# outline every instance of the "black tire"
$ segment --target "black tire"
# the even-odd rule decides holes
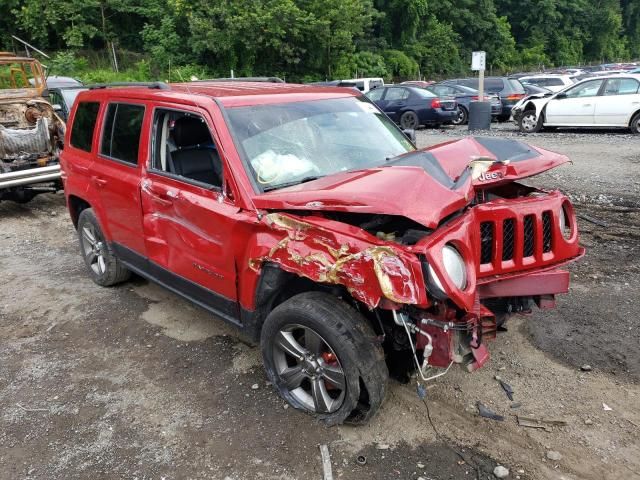
[[[499,115],[496,117],[498,122],[504,123],[505,122],[509,121],[511,115],[509,114],[505,115]]]
[[[388,373],[382,348],[367,320],[342,300],[322,292],[306,292],[295,296],[276,307],[268,316],[262,328],[260,344],[267,376],[282,397],[293,407],[315,416],[327,425],[347,423],[365,423],[374,415],[383,402],[388,380]],[[324,359],[327,354],[334,360],[333,367],[342,372],[342,389],[328,382],[323,368],[332,368]],[[329,403],[315,401],[314,382],[324,387],[324,391],[333,396],[330,409],[315,408]],[[314,363],[312,351],[317,351],[306,335],[318,336],[325,351],[314,356],[319,367],[309,375],[309,365]],[[299,351],[302,346],[302,354],[294,355],[284,352]],[[297,341],[297,345],[291,342],[291,338]],[[289,379],[289,386],[283,375]],[[283,340],[286,348],[282,348]]]
[[[468,121],[468,113],[465,107],[459,106],[458,109],[459,110],[459,114],[457,118],[453,121],[452,122],[453,125],[465,125]]]
[[[400,124],[403,129],[417,129],[419,126],[419,119],[416,113],[412,111],[405,111],[401,116],[400,120]]]
[[[543,120],[542,115],[536,116],[535,110],[527,110],[523,112],[518,122],[519,129],[523,133],[537,133],[541,131],[543,127]]]
[[[97,284],[101,286],[110,286],[128,280],[132,273],[125,267],[115,255],[111,247],[105,240],[102,230],[93,210],[91,208],[87,208],[80,213],[78,220],[77,229],[81,252],[90,277]]]
[[[629,126],[631,133],[636,134],[640,134],[640,112],[639,112],[634,115],[634,116],[631,121]]]

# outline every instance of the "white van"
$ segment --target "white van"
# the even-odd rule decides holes
[[[366,93],[376,88],[384,86],[384,80],[381,78],[360,78],[358,79],[353,79],[343,80],[343,82],[347,82],[355,84],[356,88],[362,92]]]

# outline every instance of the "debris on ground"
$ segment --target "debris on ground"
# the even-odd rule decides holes
[[[550,450],[546,452],[546,458],[553,461],[558,461],[562,459],[562,455],[558,452],[556,451]]]
[[[613,409],[605,403],[603,403],[602,406],[603,406],[603,410],[606,411],[612,411]]]
[[[511,386],[505,382],[501,380],[499,382],[501,386],[505,392],[510,401],[513,401],[513,394],[514,392]]]
[[[560,419],[551,419],[540,417],[532,417],[528,416],[518,415],[517,417],[518,425],[525,427],[534,428],[539,428],[544,429],[547,431],[551,431],[550,427],[555,426],[567,426],[567,421]]]
[[[592,371],[592,369],[591,365],[585,364],[580,367],[580,368],[582,371],[587,372]]]
[[[498,414],[487,408],[485,405],[478,401],[477,404],[478,411],[480,416],[486,418],[498,421],[504,421],[504,416]]]
[[[509,471],[506,467],[499,465],[494,468],[493,473],[495,477],[499,479],[504,478],[505,478],[509,475]]]
[[[323,480],[333,480],[332,470],[329,450],[327,444],[323,444],[319,447],[320,449],[322,462],[323,472]]]

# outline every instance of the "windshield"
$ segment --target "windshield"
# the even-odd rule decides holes
[[[231,108],[227,110],[232,132],[244,158],[250,175],[263,192],[345,171],[375,167],[383,164],[389,159],[416,149],[398,128],[383,114],[365,98],[345,98],[292,103]]]
[[[75,88],[73,89],[62,89],[60,90],[66,104],[70,110],[76,98],[80,92],[88,90],[88,89]]]

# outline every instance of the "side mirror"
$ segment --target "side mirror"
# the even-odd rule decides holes
[[[416,143],[416,133],[414,129],[403,129],[402,131],[405,136],[414,144]]]
[[[556,95],[556,99],[560,99],[567,98],[567,94],[564,92],[560,92]]]

